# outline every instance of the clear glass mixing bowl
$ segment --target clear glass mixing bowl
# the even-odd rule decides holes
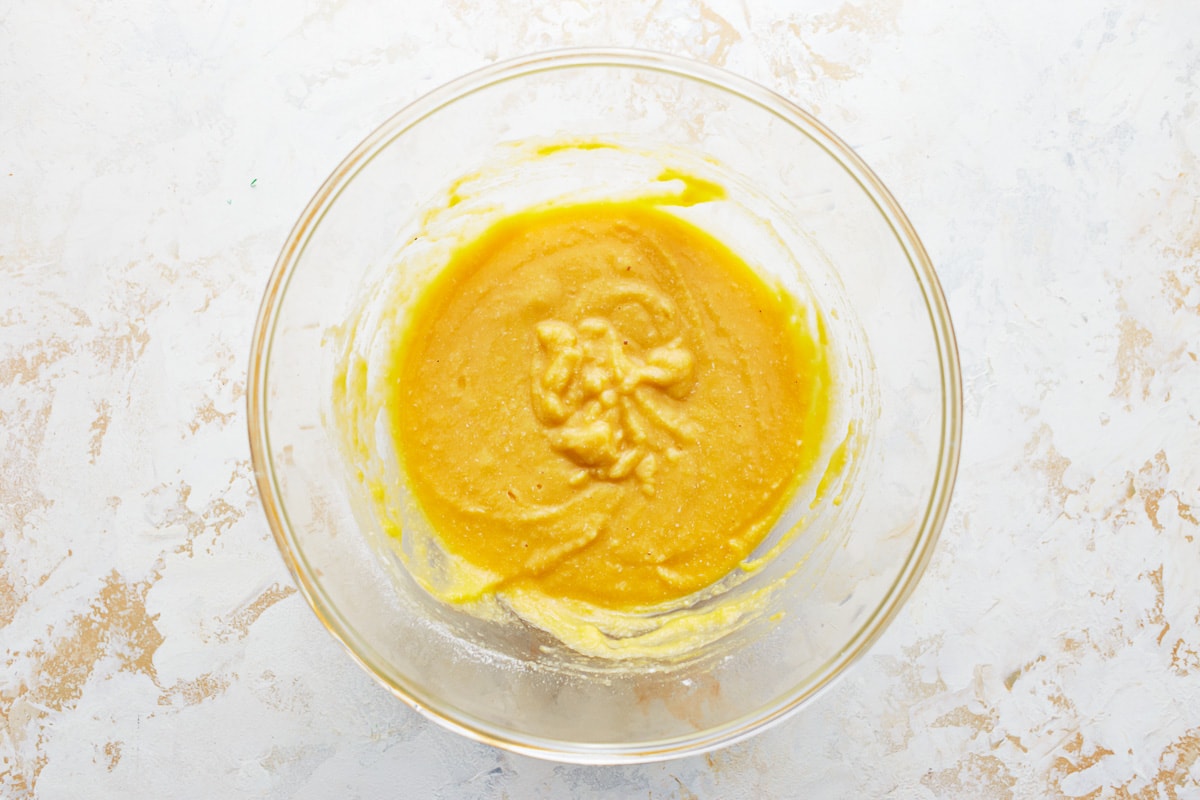
[[[251,351],[248,400],[251,449],[263,505],[282,553],[312,609],[357,660],[398,697],[433,719],[468,736],[526,754],[581,763],[629,763],[701,752],[742,739],[800,707],[847,668],[878,637],[912,591],[930,557],[948,507],[958,459],[961,421],[960,375],[950,318],[928,255],[894,199],[856,154],[815,119],[776,93],[720,70],[666,55],[630,51],[574,50],[537,55],[486,68],[442,87],[396,114],[356,148],[316,193],[286,242],[264,295]],[[763,613],[709,647],[673,662],[589,659],[538,640],[536,632],[474,620],[431,601],[379,543],[381,533],[338,445],[329,403],[339,359],[336,333],[380,276],[404,267],[396,247],[471,176],[487,173],[476,202],[512,202],[540,180],[557,192],[601,197],[633,180],[593,147],[542,147],[554,168],[523,172],[513,146],[528,142],[616,143],[670,167],[709,169],[729,190],[725,201],[678,210],[786,285],[801,281],[822,307],[838,359],[839,413],[823,457],[828,462],[848,430],[849,462],[832,490],[814,493],[815,479],[806,483],[784,520],[800,531],[771,563],[735,592],[788,576]]]

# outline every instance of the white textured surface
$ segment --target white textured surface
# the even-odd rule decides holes
[[[1193,2],[980,4],[974,14],[913,0],[794,3],[786,0],[614,2],[414,2],[8,3],[0,11],[0,760],[0,795],[7,797],[767,797],[1200,797],[1200,140],[1200,6]],[[934,561],[913,599],[877,647],[812,707],[751,741],[705,757],[630,768],[563,767],[509,755],[444,732],[387,695],[341,652],[297,594],[271,539],[253,489],[244,421],[245,361],[259,294],[286,233],[313,191],[351,146],[400,106],[451,77],[497,59],[564,44],[630,44],[699,57],[768,84],[815,112],[872,165],[906,208],[938,266],[956,323],[965,377],[965,447],[953,510]]]

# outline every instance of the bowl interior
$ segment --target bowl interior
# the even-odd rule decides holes
[[[885,189],[853,153],[807,115],[766,90],[707,67],[662,56],[624,52],[563,52],[493,67],[449,85],[402,111],[361,144],[321,188],[285,246],[264,300],[254,345],[249,393],[252,449],[267,514],[288,563],[317,614],[361,663],[393,691],[444,724],[478,738],[532,754],[576,761],[623,762],[694,752],[734,741],[798,706],[848,665],[880,632],[911,590],[926,562],[944,517],[957,460],[959,418],[958,369],[950,324],[935,276],[913,231]],[[350,476],[329,413],[342,327],[368,291],[396,273],[398,250],[457,186],[473,204],[522,206],[535,198],[611,196],[643,182],[659,165],[711,175],[729,189],[726,204],[702,204],[678,210],[762,269],[819,302],[837,353],[840,400],[826,458],[844,438],[853,453],[837,488],[812,502],[814,485],[799,494],[788,521],[807,517],[803,529],[753,582],[789,576],[763,613],[712,647],[681,663],[615,662],[573,656],[531,630],[502,631],[430,601],[383,546],[378,522]],[[541,143],[617,143],[618,149],[548,148],[536,162],[522,160]]]

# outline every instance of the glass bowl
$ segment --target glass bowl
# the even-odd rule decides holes
[[[282,554],[314,612],[357,661],[397,696],[436,721],[475,739],[530,755],[581,763],[635,762],[698,753],[742,739],[801,707],[865,652],[909,597],[929,558],[946,515],[958,460],[961,419],[959,367],[950,318],[928,255],[895,200],[852,150],[803,110],[761,86],[708,66],[658,53],[571,49],[494,65],[452,82],[400,111],[360,144],[319,189],[286,241],[265,292],[252,344],[248,398],[250,445],[263,505]],[[801,483],[792,504],[758,553],[766,564],[728,591],[744,596],[770,586],[759,609],[726,632],[680,657],[607,659],[575,653],[526,625],[480,621],[431,600],[405,572],[344,450],[330,399],[344,357],[346,324],[389,280],[405,276],[404,246],[434,219],[464,222],[547,199],[615,197],[646,192],[647,180],[682,194],[679,175],[700,175],[726,188],[723,198],[678,203],[674,212],[714,234],[749,263],[819,306],[834,358],[837,404],[816,475]],[[475,217],[444,213],[454,208],[483,210]]]

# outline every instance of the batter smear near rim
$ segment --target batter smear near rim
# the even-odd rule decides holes
[[[487,592],[511,591],[619,611],[653,609],[704,589],[735,569],[765,537],[817,457],[829,414],[830,374],[818,315],[764,280],[719,241],[646,200],[582,204],[523,212],[504,218],[477,240],[461,248],[416,301],[388,366],[388,419],[408,484],[442,549],[491,578]]]

